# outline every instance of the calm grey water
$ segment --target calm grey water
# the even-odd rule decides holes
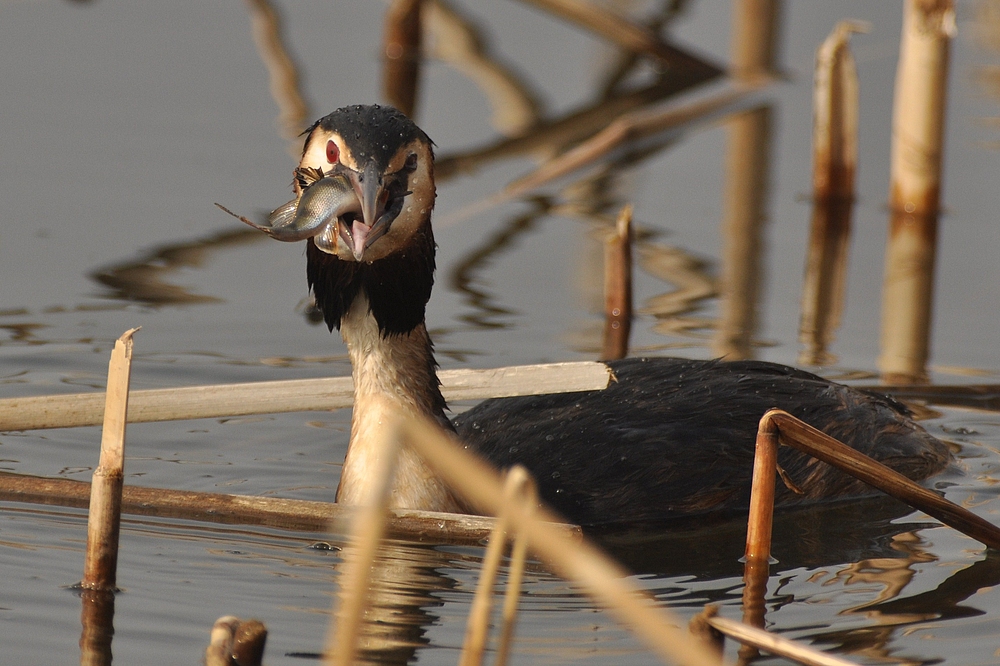
[[[280,132],[264,66],[253,42],[246,3],[45,1],[0,4],[0,397],[66,393],[103,388],[112,341],[128,328],[142,326],[136,337],[133,389],[348,374],[342,342],[303,316],[307,295],[302,247],[268,242],[213,207],[216,201],[248,215],[286,202],[294,157]],[[978,663],[995,660],[1000,564],[975,542],[886,503],[788,518],[773,551],[780,561],[769,589],[768,627],[863,662]],[[442,367],[475,367],[594,358],[600,343],[598,226],[564,207],[548,210],[522,199],[469,215],[470,207],[537,164],[532,154],[493,162],[441,184],[437,212],[440,273],[428,315]],[[754,355],[794,364],[809,208],[812,53],[837,20],[858,17],[872,22],[872,33],[855,37],[862,105],[859,193],[845,312],[826,374],[843,376],[876,372],[892,88],[899,33],[899,2],[789,3],[782,30],[783,81],[754,94],[741,108],[768,106],[772,123],[763,270]],[[298,663],[322,647],[338,559],[318,535],[129,519],[123,529],[113,649],[117,663],[198,663],[214,618],[226,614],[261,618],[270,628],[268,664]],[[982,21],[983,2],[959,2],[948,120],[945,198],[935,296],[931,376],[940,383],[992,381],[1000,367],[999,227],[995,223],[1000,97],[988,84],[1000,61]],[[674,316],[658,322],[651,313],[663,294],[710,284],[718,276],[727,124],[717,117],[679,134],[635,167],[618,167],[601,193],[608,213],[633,201],[639,228],[653,235],[640,247],[634,350],[710,358],[718,301],[707,295],[680,301]],[[350,414],[335,412],[130,426],[128,484],[331,500],[346,443]],[[0,663],[64,663],[79,659],[80,601],[68,587],[80,579],[87,526],[79,511],[6,504],[0,515]],[[378,101],[381,2],[299,2],[276,5],[314,118],[344,104]],[[591,103],[609,53],[603,42],[517,2],[468,1],[454,6],[481,27],[498,59],[526,79],[549,115]],[[403,607],[411,647],[393,658],[455,663],[481,552],[475,549],[399,547],[395,555],[406,576],[386,576],[387,609]],[[640,645],[566,584],[538,569],[529,578],[516,656],[518,663],[652,663]],[[738,616],[742,528],[737,524],[663,539],[628,552],[638,583],[688,615],[713,600]],[[432,60],[426,67],[418,118],[444,158],[494,141],[489,105],[477,86],[448,64]],[[942,408],[926,427],[961,446],[959,467],[937,481],[949,497],[994,520],[1000,422],[997,414]],[[0,469],[87,481],[97,460],[97,428],[0,434]],[[671,30],[678,44],[725,63],[729,39],[729,4],[709,2],[687,5]],[[585,203],[565,179],[543,190],[556,203]],[[687,269],[665,280],[656,258],[684,259]]]

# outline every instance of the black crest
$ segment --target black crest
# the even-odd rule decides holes
[[[358,163],[373,161],[381,171],[385,169],[393,156],[400,147],[417,138],[432,144],[428,136],[405,115],[393,107],[376,105],[354,105],[339,109],[319,120],[307,131],[310,135],[318,127],[328,131],[335,131],[344,139]]]
[[[310,239],[307,246],[307,279],[330,330],[339,329],[341,319],[361,290],[367,295],[370,308],[383,335],[407,333],[424,321],[426,304],[431,296],[435,266],[435,246],[431,224],[422,225],[405,249],[371,263],[342,260],[336,256],[319,250]]]

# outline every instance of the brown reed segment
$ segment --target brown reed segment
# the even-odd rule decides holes
[[[384,99],[411,118],[415,118],[421,62],[422,18],[423,0],[392,0],[386,14],[384,23],[383,64],[382,87]]]
[[[83,588],[81,592],[81,621],[82,629],[79,643],[81,656],[80,661],[81,666],[111,666],[113,657],[112,652],[112,644],[114,633],[115,589],[91,589]]]
[[[220,418],[245,415],[329,410],[350,407],[353,402],[353,383],[351,377],[290,380],[135,391],[130,394],[129,423],[206,418]],[[605,389],[610,379],[610,370],[603,364],[592,362],[570,362],[485,369],[458,369],[438,372],[444,397],[451,401]],[[9,431],[97,425],[102,420],[104,396],[98,393],[0,399],[0,432]]]
[[[799,362],[811,365],[825,365],[835,360],[827,351],[839,326],[844,299],[857,157],[858,115],[858,82],[855,64],[849,48],[850,33],[867,31],[867,24],[842,20],[834,29],[817,51],[814,79],[813,168],[813,210],[803,289],[799,339],[804,345]]]
[[[886,382],[913,383],[925,380],[929,348],[934,273],[942,181],[944,125],[947,94],[950,41],[955,31],[955,14],[952,0],[907,0],[905,4],[899,63],[897,71],[892,128],[890,202],[890,224],[883,289],[881,349],[878,365]]]
[[[746,562],[767,564],[769,560],[772,529],[779,434],[777,426],[768,413],[761,418],[756,438],[745,553]]]
[[[781,410],[770,410],[765,416],[774,421],[780,432],[780,441],[835,467],[935,518],[947,525],[992,548],[1000,548],[1000,528],[962,507],[921,486],[902,475]]]
[[[269,0],[247,0],[254,40],[259,55],[268,73],[270,92],[279,109],[278,123],[281,137],[289,141],[289,152],[296,158],[301,149],[300,133],[309,125],[307,121],[312,115],[300,89],[301,81],[297,65],[285,45],[280,16]]]
[[[376,431],[373,451],[377,452],[371,472],[376,482],[370,488],[368,496],[360,498],[360,505],[351,520],[350,542],[343,552],[344,566],[340,580],[339,602],[336,611],[329,616],[331,622],[324,651],[324,662],[330,666],[351,666],[357,653],[360,630],[367,605],[373,564],[385,529],[387,515],[402,439],[401,417],[397,416]],[[386,409],[385,414],[393,414],[392,409]]]
[[[87,546],[82,587],[88,589],[115,590],[122,497],[125,431],[126,427],[133,342],[132,337],[137,328],[126,332],[116,341],[109,365],[99,465],[94,473],[89,505]]]
[[[605,243],[604,254],[604,269],[605,324],[601,360],[610,360],[624,358],[628,353],[630,333],[633,313],[632,278],[632,205],[624,205],[618,215],[614,229],[609,233]]]

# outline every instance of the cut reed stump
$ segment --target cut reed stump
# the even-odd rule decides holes
[[[605,323],[601,360],[611,360],[624,358],[628,352],[633,310],[632,285],[632,206],[626,204],[618,214],[615,229],[609,234],[605,244],[605,270],[604,277]]]
[[[139,329],[130,329],[116,341],[109,366],[103,430],[99,465],[94,473],[89,506],[87,547],[82,588],[112,590],[115,586],[122,498],[125,436],[133,342],[131,337]]]
[[[799,362],[810,365],[824,365],[833,361],[827,350],[839,325],[844,299],[857,158],[858,114],[858,82],[855,64],[849,48],[849,34],[866,30],[868,25],[843,20],[834,29],[817,51],[814,78],[813,113],[813,209],[803,291],[799,339],[804,346]]]

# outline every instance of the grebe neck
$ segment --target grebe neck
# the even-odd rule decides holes
[[[377,435],[388,415],[385,410],[391,409],[430,417],[448,429],[453,429],[444,412],[445,402],[440,392],[432,344],[423,321],[406,333],[387,333],[381,331],[363,289],[355,298],[341,320],[341,332],[350,356],[354,386],[354,401],[350,441],[337,494],[337,502],[347,504],[357,504],[365,500],[374,481],[371,477],[375,467]],[[409,449],[403,448],[398,462],[390,507],[459,512],[463,510],[452,494],[423,461]]]

